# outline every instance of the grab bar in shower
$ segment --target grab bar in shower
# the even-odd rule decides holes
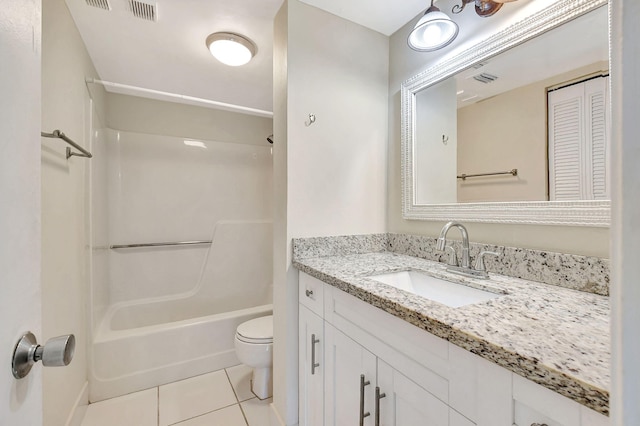
[[[51,133],[41,132],[41,137],[52,138],[57,138],[61,139],[81,152],[82,153],[73,152],[68,146],[66,149],[66,159],[68,159],[72,156],[76,156],[88,158],[92,158],[92,154],[88,151],[83,148],[65,135],[61,130],[55,130]]]
[[[195,241],[168,242],[152,243],[126,244],[127,245],[112,245],[108,247],[111,249],[122,249],[137,248],[148,247],[171,246],[192,245],[196,245],[211,244],[213,241],[197,240]]]

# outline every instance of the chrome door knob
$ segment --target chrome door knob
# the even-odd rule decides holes
[[[38,345],[35,337],[31,332],[27,332],[17,343],[14,350],[12,362],[12,371],[15,378],[18,379],[24,378],[30,371],[35,362],[42,361],[44,366],[68,366],[73,357],[75,349],[75,338],[73,334],[56,337],[48,340],[44,346]]]
[[[44,346],[39,346],[35,352],[35,361],[41,360],[44,366],[68,366],[73,357],[75,349],[75,338],[73,334],[69,335],[60,336],[49,339]]]

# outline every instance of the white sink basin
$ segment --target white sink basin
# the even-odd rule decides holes
[[[454,308],[490,300],[501,296],[495,293],[474,288],[461,284],[448,281],[415,271],[400,271],[386,274],[369,276],[368,278],[429,299]]]

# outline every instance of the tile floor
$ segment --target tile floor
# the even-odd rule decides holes
[[[271,399],[260,401],[250,390],[251,369],[243,365],[233,367],[142,391],[95,403],[89,405],[82,426],[167,426],[171,425],[188,426],[269,426],[269,406]]]

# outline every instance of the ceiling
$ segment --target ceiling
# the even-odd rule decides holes
[[[429,7],[429,0],[316,0],[300,0],[303,2],[321,9],[338,16],[379,32],[385,35],[390,36],[409,21],[425,10]]]
[[[66,0],[67,4],[98,73],[102,80],[149,89],[179,94],[268,111],[272,111],[272,76],[273,20],[283,0],[157,0],[157,23],[134,17],[129,11],[125,0],[109,0],[111,11],[87,5],[87,0]],[[240,67],[231,67],[221,64],[211,56],[205,44],[207,35],[219,31],[235,32],[250,38],[258,47],[257,55],[247,65]],[[111,91],[136,94],[126,90],[107,88]]]
[[[516,88],[540,81],[599,62],[607,62],[609,57],[608,38],[608,14],[606,6],[578,18],[484,62],[482,66],[468,69],[455,75],[458,97],[458,108],[464,107]],[[473,77],[483,73],[498,77],[495,81],[488,83],[477,82]]]
[[[107,86],[107,91],[170,100],[177,100],[128,88],[123,85],[181,95],[180,102],[200,104],[183,98],[193,97],[230,105],[253,109],[250,113],[265,116],[272,116],[272,80],[273,20],[284,0],[137,0],[157,5],[157,20],[153,22],[133,16],[126,4],[130,0],[65,0],[101,79],[121,86]],[[429,0],[299,0],[387,35],[392,34],[422,13],[428,6]],[[211,56],[205,45],[205,39],[209,34],[221,31],[239,33],[253,40],[259,49],[252,62],[240,67],[231,67],[221,64]],[[461,43],[474,34],[476,28],[487,28],[485,18],[477,19],[472,10],[453,16],[463,29],[457,43]],[[506,5],[512,12],[525,11],[525,5],[533,0],[522,0]],[[441,0],[442,10],[450,14],[451,6],[462,0]],[[491,22],[496,25],[509,14],[500,11]],[[88,5],[109,1],[110,11]],[[556,0],[534,0],[543,3],[551,3]]]
[[[268,115],[272,108],[272,76],[273,20],[284,0],[140,0],[157,5],[157,21],[153,22],[134,17],[127,6],[127,0],[65,0],[101,79],[118,84],[194,97],[261,110],[257,115]],[[427,0],[302,0],[306,3],[373,29],[386,35],[391,34],[426,8]],[[228,67],[216,61],[206,49],[205,40],[208,35],[219,31],[235,32],[250,38],[258,47],[258,54],[249,64],[239,67]],[[163,99],[163,97],[126,88],[109,86],[108,91]],[[88,5],[108,1],[110,11]]]

